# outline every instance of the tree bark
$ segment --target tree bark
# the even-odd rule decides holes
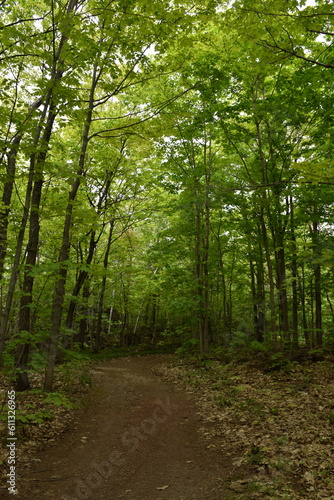
[[[82,140],[81,150],[78,170],[70,191],[67,204],[63,230],[62,245],[59,257],[59,275],[55,286],[53,310],[52,313],[52,322],[49,345],[47,366],[45,371],[44,390],[51,392],[53,387],[55,363],[58,349],[58,339],[59,339],[66,282],[70,249],[70,233],[72,225],[73,213],[73,206],[84,174],[84,170],[89,139],[89,133],[93,114],[95,89],[100,75],[97,69],[97,65],[95,65],[93,71],[89,100]]]
[[[73,325],[76,307],[76,299],[71,299],[68,309],[67,314],[65,325],[66,331],[65,335],[63,337],[62,345],[63,349],[67,349],[69,343],[70,333],[73,327]],[[72,293],[72,297],[78,297],[83,286],[86,280],[89,273],[88,270],[80,270],[74,287]],[[98,241],[96,238],[96,230],[91,231],[89,249],[87,257],[85,262],[85,266],[90,266],[94,256]]]
[[[8,154],[7,170],[7,174],[3,189],[2,202],[0,206],[0,282],[3,276],[4,266],[7,250],[7,234],[9,219],[10,207],[16,171],[16,158],[23,135],[19,134],[13,140],[11,149]]]
[[[256,290],[256,296],[258,316],[258,320],[256,330],[256,335],[257,341],[264,342],[266,325],[265,322],[265,298],[264,275],[263,268],[262,249],[260,244],[259,247],[259,257],[256,262],[256,284],[257,282]]]
[[[24,269],[24,275],[22,287],[22,294],[20,302],[19,319],[19,333],[23,331],[25,336],[31,335],[31,309],[33,302],[33,294],[34,278],[32,271],[36,263],[39,245],[40,219],[40,205],[43,183],[43,171],[54,122],[56,116],[53,108],[51,105],[46,124],[45,129],[41,143],[41,149],[38,155],[35,168],[33,168],[35,180],[31,199],[31,203],[29,227],[29,235],[27,247],[27,254]],[[17,369],[16,390],[21,391],[29,390],[29,382],[27,372],[27,368],[30,345],[29,339],[25,344],[17,349],[15,360]]]
[[[104,302],[104,298],[106,289],[107,279],[107,271],[109,263],[109,258],[110,250],[112,242],[112,238],[114,226],[114,221],[111,219],[110,224],[108,238],[104,259],[103,266],[103,274],[100,292],[99,298],[98,313],[97,326],[95,334],[95,349],[98,350],[100,346],[100,341],[102,329],[102,322]]]
[[[89,328],[88,327],[89,306],[88,302],[90,295],[90,287],[89,280],[86,280],[84,284],[82,296],[83,300],[83,307],[84,313],[83,313],[79,323],[79,330],[78,341],[81,348],[84,349],[87,340]]]
[[[42,190],[44,167],[56,114],[55,106],[53,102],[53,95],[56,84],[61,80],[64,71],[61,57],[64,45],[66,43],[68,34],[68,25],[64,25],[56,52],[56,28],[53,24],[53,53],[52,70],[49,85],[49,89],[45,98],[44,111],[40,120],[34,141],[34,147],[38,145],[43,123],[48,110],[48,116],[38,154],[33,152],[30,159],[30,172],[28,182],[28,188],[30,182],[34,182],[31,200],[29,236],[27,250],[27,256],[22,289],[23,293],[20,306],[19,331],[30,332],[30,310],[32,303],[32,295],[34,279],[31,273],[32,269],[35,264],[37,256],[39,240],[39,208]],[[29,350],[29,342],[21,348],[19,348],[16,354],[16,364],[18,368],[17,385],[17,390],[24,390],[29,388],[29,383],[26,370]],[[8,298],[8,308],[6,312],[5,325],[1,334],[1,348],[3,348],[4,341],[10,310],[12,295]],[[10,294],[14,293],[16,279],[17,277],[17,269],[13,270],[10,286]],[[73,11],[77,3],[77,0],[69,0],[66,10],[68,15]],[[39,106],[43,101],[43,99],[38,101],[31,106],[31,111]],[[24,213],[25,225],[28,219],[28,213]],[[25,226],[24,225],[22,235],[22,245],[23,243]],[[19,260],[21,252],[17,251],[18,259]],[[29,210],[30,202],[25,208]],[[30,192],[29,197],[28,201],[30,201]]]
[[[253,339],[258,340],[258,310],[257,299],[256,288],[255,269],[254,264],[252,258],[250,258],[249,263],[250,267],[251,285],[252,298],[253,308],[253,329],[254,327]]]
[[[9,320],[12,307],[13,298],[18,277],[18,271],[21,259],[26,229],[29,217],[35,170],[35,164],[36,156],[34,152],[30,158],[30,166],[29,171],[22,217],[16,245],[15,253],[12,265],[11,275],[7,293],[6,302],[1,320],[0,329],[0,364],[2,361],[2,357],[5,344]],[[51,93],[49,92],[46,98],[42,114],[37,127],[33,143],[33,147],[36,148],[40,140],[47,113],[49,108],[51,97]],[[36,109],[40,105],[40,101],[36,101],[30,110]],[[16,157],[13,150],[13,156],[11,156],[11,161],[16,163]],[[12,174],[13,172],[14,165],[12,165]]]
[[[308,325],[307,320],[306,304],[305,295],[305,266],[303,261],[301,264],[301,275],[300,290],[300,294],[302,309],[302,316],[303,326],[304,336],[306,347],[310,347],[311,343]]]
[[[272,340],[274,347],[277,347],[277,331],[276,316],[275,293],[275,289],[274,274],[269,244],[266,224],[264,214],[264,209],[261,205],[260,216],[260,222],[262,237],[266,260],[268,274],[269,286],[269,296],[270,318],[270,332],[272,336]]]
[[[319,260],[320,255],[319,244],[319,230],[318,221],[314,219],[312,226],[312,239],[313,245],[314,267],[314,289],[315,311],[315,324],[316,336],[315,334],[316,344],[318,347],[322,346],[323,341],[322,318],[322,305],[321,282],[321,268]]]
[[[294,210],[294,204],[292,196],[290,196],[290,218],[291,246],[292,256],[291,260],[292,282],[292,343],[294,348],[297,349],[299,345],[298,324],[298,288],[297,284],[298,280],[297,255],[297,251],[295,231]]]

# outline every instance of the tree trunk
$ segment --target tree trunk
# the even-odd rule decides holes
[[[310,343],[311,347],[315,347],[316,346],[315,337],[315,324],[314,303],[314,275],[310,280],[310,308],[311,312],[310,333]]]
[[[253,339],[257,340],[258,334],[258,310],[257,299],[256,288],[255,271],[254,264],[252,259],[251,257],[249,262],[250,266],[251,286],[252,297],[253,309],[253,322],[254,334]]]
[[[277,285],[279,300],[280,317],[281,323],[281,327],[283,338],[286,342],[290,343],[290,337],[288,315],[288,306],[286,284],[286,274],[285,255],[285,251],[284,247],[280,247],[276,253],[277,265]]]
[[[22,134],[16,136],[13,140],[11,149],[8,154],[7,173],[6,179],[4,183],[2,202],[0,206],[0,281],[2,280],[7,249],[7,232],[8,228],[11,199],[13,190],[16,170],[16,160],[19,146],[23,136]]]
[[[303,261],[301,264],[301,272],[302,274],[300,286],[300,294],[302,309],[302,315],[303,327],[305,343],[308,348],[312,345],[311,344],[308,326],[307,319],[306,307],[305,294],[305,266]]]
[[[89,310],[89,306],[88,302],[90,294],[90,287],[89,280],[86,280],[84,286],[82,295],[83,301],[83,307],[84,313],[83,313],[79,323],[79,330],[78,341],[81,349],[84,349],[87,340],[89,329],[88,324]]]
[[[205,199],[204,222],[204,230],[203,253],[203,262],[202,266],[203,272],[202,282],[203,290],[203,335],[201,345],[201,354],[205,354],[208,351],[210,334],[209,329],[210,322],[209,321],[209,265],[208,261],[209,257],[210,229],[210,218],[209,195],[210,174],[208,171],[209,166],[206,166],[206,176]]]
[[[272,340],[274,347],[277,347],[277,332],[276,317],[275,294],[275,288],[274,275],[270,251],[268,238],[266,225],[264,217],[264,211],[262,206],[261,208],[260,217],[260,221],[262,237],[266,259],[267,269],[268,273],[269,287],[269,295],[270,317],[270,332],[272,336]]]
[[[258,313],[258,321],[256,329],[256,338],[258,342],[263,342],[265,334],[265,298],[264,275],[263,268],[262,249],[260,244],[259,247],[259,258],[256,262],[256,280],[257,284],[256,289],[256,297]]]
[[[114,221],[110,221],[110,225],[108,239],[104,258],[103,269],[103,274],[100,292],[98,309],[98,313],[97,326],[95,336],[95,349],[98,350],[100,346],[100,341],[102,329],[102,322],[104,303],[104,298],[106,289],[107,277],[107,271],[109,263],[109,257],[112,240],[113,231],[114,227]]]
[[[294,224],[295,226],[294,217],[294,205],[292,196],[290,196],[290,214],[291,234],[292,258],[291,262],[292,280],[292,343],[294,348],[297,349],[299,344],[298,329],[298,292],[297,283],[298,279],[297,258],[297,250],[295,232]]]
[[[56,27],[53,25],[53,52],[52,71],[43,113],[35,136],[34,145],[38,145],[44,119],[48,109],[49,111],[38,155],[32,152],[30,163],[30,172],[34,181],[31,203],[29,236],[27,250],[27,256],[22,289],[23,293],[20,306],[19,331],[30,332],[30,310],[32,303],[32,296],[34,280],[31,271],[36,262],[39,240],[39,209],[43,183],[44,167],[56,114],[53,98],[54,89],[58,83],[62,78],[64,70],[62,56],[64,45],[66,43],[68,34],[68,17],[66,17],[66,23],[63,27],[57,50],[56,49]],[[29,342],[16,352],[16,364],[18,368],[17,385],[18,390],[24,390],[29,388],[29,383],[26,370],[29,351]],[[66,9],[67,15],[76,8],[77,0],[69,0]],[[31,108],[37,107],[41,104],[38,100]],[[16,279],[16,273],[11,275]],[[14,292],[15,284],[12,291]]]
[[[313,250],[314,260],[314,289],[315,311],[315,316],[316,344],[318,347],[322,346],[323,341],[322,320],[322,307],[321,284],[321,268],[319,260],[320,253],[319,246],[319,231],[318,222],[313,220],[312,231]]]
[[[7,158],[6,178],[4,184],[2,199],[2,203],[0,207],[0,281],[2,280],[4,268],[4,264],[7,252],[7,234],[11,201],[15,178],[16,172],[16,166],[17,156],[24,133],[21,131],[16,133],[11,143],[11,147],[8,153]],[[50,95],[47,95],[47,102],[38,127],[34,143],[35,147],[40,137],[41,125],[44,121],[49,103]],[[43,102],[43,99],[38,99],[29,107],[28,114],[24,122],[25,124],[33,114],[34,111],[40,107]],[[26,206],[30,207],[30,202]]]
[[[156,343],[157,327],[158,316],[159,310],[159,298],[160,298],[158,294],[154,293],[152,296],[152,305],[151,318],[150,327],[151,339],[151,343],[154,344]]]
[[[326,296],[328,304],[329,304],[330,309],[331,313],[332,325],[331,333],[333,336],[334,328],[334,309],[333,305],[329,296],[329,294],[326,295]]]
[[[222,290],[222,332],[224,336],[227,331],[227,290],[225,273],[223,256],[223,252],[221,246],[221,241],[219,235],[220,231],[219,228],[216,237],[218,246],[218,250],[219,260],[218,258],[219,269],[221,273],[221,278],[218,273],[218,279],[221,280]],[[217,290],[217,294],[219,297],[219,290]]]
[[[268,210],[271,230],[275,252],[276,276],[276,284],[278,296],[278,300],[280,321],[280,328],[281,330],[283,343],[290,343],[289,319],[287,293],[286,273],[285,250],[285,239],[286,223],[284,223],[280,204],[280,192],[278,187],[273,193],[274,199],[274,208],[273,212],[269,212],[269,207]]]
[[[62,246],[59,257],[59,270],[58,279],[55,286],[54,302],[53,306],[51,331],[47,365],[45,373],[44,387],[46,391],[52,391],[54,376],[55,363],[58,349],[58,342],[61,324],[63,303],[64,299],[70,249],[70,231],[72,226],[73,210],[73,206],[83,177],[89,138],[89,132],[92,120],[94,105],[94,98],[95,90],[98,80],[98,75],[97,65],[94,66],[90,92],[89,103],[87,111],[79,161],[79,167],[69,195],[64,224],[62,242]]]
[[[70,336],[70,331],[72,330],[73,326],[74,319],[76,307],[76,299],[71,299],[68,309],[67,314],[65,325],[66,331],[65,335],[63,336],[62,345],[63,349],[67,349],[69,344]],[[78,297],[85,282],[87,278],[88,274],[88,270],[80,270],[74,287],[72,291],[72,297]],[[94,256],[98,241],[96,238],[96,230],[91,231],[89,249],[85,264],[86,267],[90,266]]]
[[[39,245],[40,219],[40,205],[43,183],[43,171],[54,122],[56,116],[53,108],[51,105],[41,144],[41,150],[37,158],[34,177],[35,178],[31,201],[30,219],[29,228],[29,235],[27,247],[27,255],[24,270],[24,275],[22,289],[22,296],[20,301],[19,322],[19,333],[23,331],[25,336],[31,334],[31,309],[33,302],[33,294],[34,278],[32,271],[36,263]],[[29,384],[27,372],[27,367],[30,344],[29,340],[22,346],[17,349],[15,360],[18,372],[16,382],[16,387],[18,391],[23,391],[29,389]]]
[[[21,259],[26,229],[29,217],[29,216],[35,171],[35,164],[36,156],[34,152],[30,158],[30,166],[29,171],[22,217],[20,225],[12,267],[11,275],[7,294],[5,308],[1,319],[0,330],[0,362],[2,362],[2,358],[6,337],[15,289],[18,277],[18,271]],[[33,147],[36,148],[40,140],[46,116],[50,103],[51,97],[51,93],[49,92],[46,98],[42,114],[39,121],[33,143]],[[31,110],[37,108],[39,104],[35,103],[31,108]],[[15,161],[15,156],[12,156],[12,161]]]

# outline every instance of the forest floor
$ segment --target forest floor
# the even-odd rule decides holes
[[[167,354],[100,361],[91,370],[93,384],[90,390],[81,396],[81,406],[74,411],[63,409],[57,421],[35,427],[34,433],[26,431],[24,440],[17,442],[16,480],[17,498],[26,500],[45,499],[70,500],[94,499],[99,500],[177,500],[334,499],[333,431],[334,427],[334,366],[332,361],[302,365],[294,362],[284,370],[265,373],[253,364],[183,361]],[[6,472],[3,468],[0,496],[5,499],[13,497],[7,492]],[[43,434],[44,441],[39,439],[38,433]]]

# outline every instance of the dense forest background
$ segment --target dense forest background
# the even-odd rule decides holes
[[[334,52],[334,8],[330,0],[237,0],[233,3],[212,1],[56,0],[33,2],[8,0],[0,2],[1,128],[0,150],[1,188],[0,217],[0,358],[4,367],[17,367],[17,389],[29,388],[29,369],[45,369],[45,389],[52,390],[55,364],[72,352],[139,345],[171,345],[204,353],[213,348],[219,351],[251,344],[257,350],[331,347],[334,343],[333,246],[334,168],[333,154]]]

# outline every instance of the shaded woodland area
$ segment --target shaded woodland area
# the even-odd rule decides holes
[[[331,1],[240,0],[230,3],[211,1],[70,0],[20,1],[0,1],[0,54],[1,76],[0,119],[0,315],[0,359],[5,372],[16,370],[16,389],[28,390],[31,371],[45,370],[44,388],[52,391],[56,364],[85,352],[141,345],[168,346],[205,355],[212,349],[219,353],[251,345],[255,350],[314,349],[334,347],[333,242],[334,172],[333,149],[334,58],[333,37],[334,8]]]

